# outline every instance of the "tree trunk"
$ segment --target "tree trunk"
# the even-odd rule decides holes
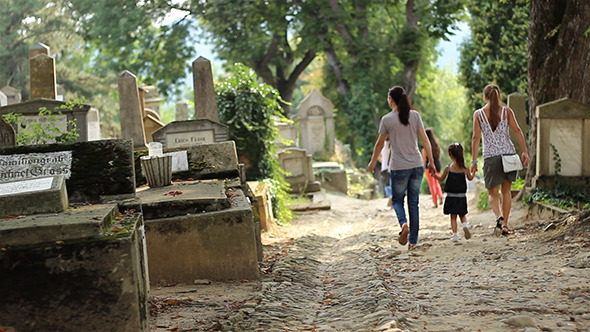
[[[590,28],[588,24],[590,17],[590,1],[584,0],[531,0],[530,7],[529,58],[528,64],[529,82],[529,118],[530,122],[529,137],[529,154],[532,159],[526,175],[525,186],[530,186],[535,175],[537,130],[536,126],[535,111],[537,106],[557,99],[567,97],[582,103],[590,104]],[[521,197],[525,190],[521,190],[517,198]]]
[[[410,59],[404,63],[403,75],[406,93],[412,101],[414,98],[415,91],[417,87],[417,78],[416,76],[419,63],[419,60],[414,59]],[[414,0],[408,0],[406,4],[406,23],[409,27],[416,28],[417,26],[417,20],[415,16],[414,10]]]

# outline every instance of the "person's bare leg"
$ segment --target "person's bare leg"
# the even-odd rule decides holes
[[[501,186],[502,198],[502,211],[504,219],[503,221],[503,225],[507,226],[508,224],[508,219],[510,214],[512,198],[511,195],[511,182],[506,180],[504,180]]]
[[[457,233],[457,216],[456,214],[452,214],[450,215],[451,223],[451,228],[453,233]]]
[[[491,208],[495,215],[497,219],[502,216],[500,209],[500,201],[498,187],[494,187],[494,188],[487,189],[488,193],[489,201]]]

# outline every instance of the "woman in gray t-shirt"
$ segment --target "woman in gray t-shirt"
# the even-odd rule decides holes
[[[379,136],[375,144],[373,154],[367,169],[372,173],[385,140],[389,138],[391,149],[389,165],[390,171],[390,182],[392,190],[392,205],[396,213],[401,229],[398,240],[402,246],[409,242],[409,250],[417,246],[419,227],[419,194],[424,170],[421,152],[418,146],[418,135],[428,155],[430,172],[436,172],[430,143],[425,131],[420,114],[416,111],[411,109],[411,101],[401,86],[393,86],[388,93],[388,103],[392,111],[382,117],[379,129]],[[409,227],[404,208],[404,199],[407,193],[408,199]]]

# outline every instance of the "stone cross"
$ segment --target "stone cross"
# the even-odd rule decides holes
[[[188,106],[187,102],[183,101],[178,101],[176,104],[176,115],[175,120],[177,121],[181,121],[188,120]]]
[[[16,145],[15,135],[15,131],[11,125],[4,121],[3,117],[0,114],[0,148],[7,147],[11,147]]]
[[[55,100],[57,96],[56,83],[55,60],[54,58],[45,54],[39,54],[29,60],[30,66],[30,100],[45,98]]]
[[[118,79],[118,85],[120,112],[121,133],[123,138],[128,137],[133,138],[133,144],[135,149],[146,149],[146,140],[143,121],[142,110],[136,76],[129,71],[125,71]]]
[[[14,88],[10,86],[6,86],[1,89],[0,90],[2,92],[6,95],[7,99],[7,105],[17,104],[21,102],[22,97],[21,96],[20,90]]]
[[[192,65],[194,89],[195,109],[195,119],[208,119],[219,123],[219,117],[214,86],[210,61],[201,56],[194,61]]]

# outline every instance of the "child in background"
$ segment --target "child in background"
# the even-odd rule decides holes
[[[469,239],[471,236],[466,218],[467,210],[467,201],[466,197],[467,183],[465,178],[472,180],[474,175],[465,165],[463,152],[463,148],[460,143],[456,142],[448,146],[448,152],[453,164],[447,165],[441,175],[436,174],[432,174],[432,176],[442,182],[448,175],[444,190],[447,194],[444,204],[443,213],[450,216],[451,220],[451,226],[453,234],[450,241],[458,242],[457,223],[457,215],[461,220],[465,239]]]

